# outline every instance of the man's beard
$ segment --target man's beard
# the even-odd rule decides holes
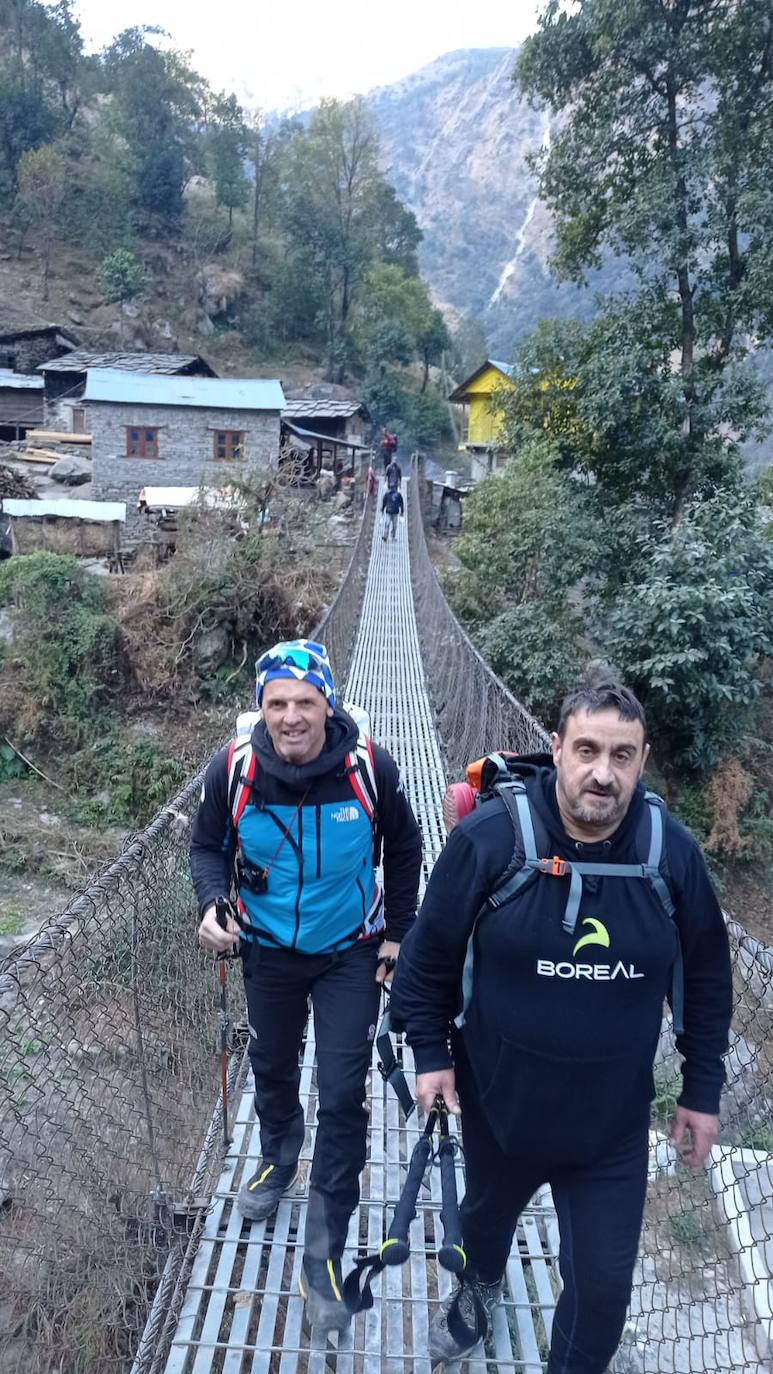
[[[571,803],[570,808],[571,813],[575,819],[586,824],[608,825],[622,818],[625,811],[625,805],[621,800],[618,794],[610,793],[603,796],[597,796],[597,804],[593,806],[585,801],[586,793],[581,793],[576,800]]]

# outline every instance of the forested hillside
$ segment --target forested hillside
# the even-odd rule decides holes
[[[231,93],[213,90],[164,36],[137,29],[122,32],[102,54],[87,56],[71,0],[50,7],[37,0],[5,0],[0,7],[0,315],[58,314],[77,327],[85,344],[205,350],[221,372],[283,370],[356,382],[378,421],[396,422],[421,443],[433,442],[448,429],[447,409],[432,387],[430,369],[449,342],[445,326],[417,272],[420,228],[379,169],[379,144],[363,103],[326,102],[307,119],[268,126],[245,112]]]

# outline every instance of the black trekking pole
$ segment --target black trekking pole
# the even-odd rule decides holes
[[[368,1310],[373,1306],[372,1281],[386,1266],[402,1265],[410,1255],[409,1234],[410,1224],[417,1215],[416,1206],[419,1191],[429,1162],[432,1156],[432,1137],[438,1117],[438,1107],[434,1104],[427,1118],[423,1133],[413,1148],[406,1177],[387,1236],[376,1253],[364,1257],[356,1262],[353,1269],[344,1282],[343,1295],[345,1306],[352,1313]]]
[[[223,1107],[223,1124],[224,1146],[227,1153],[231,1141],[228,1122],[228,1051],[229,1029],[227,998],[227,961],[234,955],[224,952],[217,956],[220,996],[218,1012],[218,1021],[220,1036],[221,1089]],[[227,930],[227,918],[230,913],[230,905],[224,897],[218,897],[215,904],[217,924],[223,929]]]
[[[443,1244],[438,1253],[438,1262],[450,1273],[461,1275],[466,1268],[467,1260],[462,1243],[462,1230],[458,1199],[456,1172],[456,1155],[460,1148],[457,1138],[450,1135],[447,1109],[444,1103],[439,1113],[440,1141],[437,1156],[440,1172],[442,1203],[440,1217],[443,1230]]]

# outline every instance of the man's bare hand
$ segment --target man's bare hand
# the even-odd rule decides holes
[[[204,912],[199,928],[198,937],[200,946],[217,954],[230,953],[234,948],[238,949],[239,943],[239,926],[231,915],[227,915],[225,928],[221,927],[217,921],[215,904],[213,902]]]
[[[683,1162],[696,1169],[704,1164],[719,1135],[719,1116],[690,1110],[677,1105],[671,1124],[669,1140],[679,1152]]]
[[[450,1113],[457,1117],[461,1115],[461,1110],[455,1086],[455,1074],[454,1069],[448,1068],[428,1073],[418,1074],[416,1082],[416,1099],[426,1114],[430,1112],[437,1096],[441,1097]]]

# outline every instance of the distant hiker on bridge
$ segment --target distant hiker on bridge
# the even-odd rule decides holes
[[[396,459],[392,459],[386,468],[385,473],[385,478],[388,490],[397,490],[401,487],[402,475],[402,470]]]
[[[398,439],[396,434],[383,427],[381,436],[380,447],[385,470],[396,455],[398,444]]]
[[[647,1181],[650,1104],[664,999],[671,1001],[683,1081],[669,1136],[688,1165],[701,1167],[716,1139],[733,992],[725,925],[698,844],[641,782],[648,754],[644,711],[635,696],[606,671],[595,670],[564,700],[550,755],[518,759],[492,754],[476,768],[481,803],[454,828],[432,874],[420,914],[404,946],[391,1002],[392,1023],[404,1025],[417,1062],[417,1099],[427,1112],[439,1094],[463,1123],[467,1190],[462,1209],[463,1240],[471,1279],[443,1304],[430,1327],[431,1359],[453,1361],[468,1355],[498,1300],[519,1214],[542,1184],[551,1186],[560,1228],[562,1291],[555,1314],[547,1374],[602,1374],[617,1349],[630,1297]]]
[[[382,538],[385,542],[391,534],[392,541],[396,538],[398,520],[400,516],[404,515],[404,502],[401,493],[396,489],[387,489],[382,499],[383,527]]]
[[[217,954],[240,944],[250,1026],[249,1054],[255,1081],[255,1104],[260,1123],[262,1158],[237,1198],[242,1215],[257,1220],[271,1216],[294,1181],[305,1134],[304,1112],[299,1100],[299,1052],[312,1001],[317,1045],[318,1127],[309,1184],[301,1285],[310,1324],[342,1330],[350,1319],[341,1297],[341,1258],[366,1156],[366,1077],[371,1061],[382,983],[390,980],[401,941],[414,919],[421,862],[421,838],[393,758],[368,738],[338,703],[326,649],[308,640],[277,643],[257,660],[257,704],[263,714],[249,735],[218,752],[208,768],[192,836],[191,869],[201,912],[199,942]],[[239,925],[229,916],[225,930],[217,923],[216,900],[230,893],[235,864]],[[383,841],[384,893],[375,881],[374,858]]]

